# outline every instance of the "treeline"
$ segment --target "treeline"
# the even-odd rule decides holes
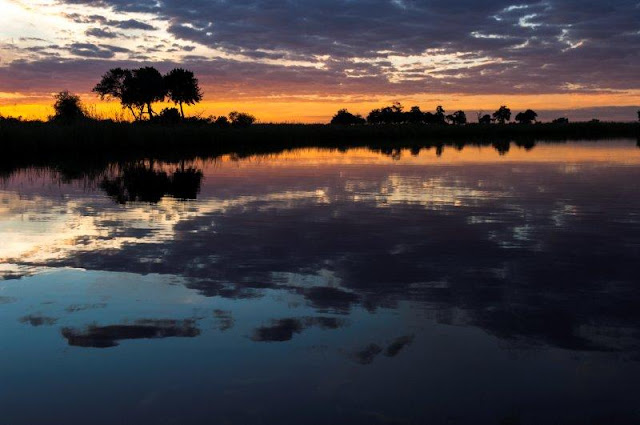
[[[365,118],[361,115],[351,113],[346,109],[339,110],[333,117],[331,121],[332,125],[395,124],[415,124],[438,125],[464,125],[468,123],[466,113],[460,109],[448,115],[442,106],[437,106],[435,112],[423,112],[419,106],[413,106],[407,112],[401,104],[396,102],[390,106],[372,110]],[[490,124],[495,123],[504,124],[511,121],[512,111],[506,106],[502,106],[492,114],[486,114],[478,113],[477,120],[479,124]],[[515,117],[515,122],[522,124],[531,124],[537,122],[538,114],[530,108],[525,111],[518,113]],[[552,121],[556,124],[565,124],[569,122],[568,118],[562,117]]]

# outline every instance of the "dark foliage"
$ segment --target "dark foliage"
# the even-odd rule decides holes
[[[237,127],[246,127],[250,126],[256,122],[256,118],[252,115],[242,112],[232,111],[234,112],[229,113],[229,120],[232,126]]]
[[[511,117],[511,111],[508,107],[503,105],[497,111],[492,114],[493,119],[499,123],[501,124],[505,124],[505,123],[510,121]]]
[[[184,116],[183,104],[192,105],[201,101],[202,99],[202,91],[200,90],[198,81],[195,77],[193,72],[177,67],[164,76],[165,85],[169,99],[180,107],[180,112],[183,119]]]
[[[54,109],[55,113],[51,118],[52,121],[56,122],[69,124],[86,118],[84,110],[79,97],[67,91],[62,91],[55,95]]]
[[[516,115],[515,120],[517,122],[521,124],[531,124],[537,120],[537,116],[538,116],[536,112],[528,108],[525,112],[521,112]]]
[[[360,115],[355,115],[349,112],[345,109],[340,109],[333,117],[330,123],[333,125],[356,125],[365,124],[366,120]]]

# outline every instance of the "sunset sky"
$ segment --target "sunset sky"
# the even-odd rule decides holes
[[[593,1],[589,0],[508,1],[322,0],[33,0],[0,0],[0,114],[42,119],[51,113],[52,93],[66,89],[81,95],[85,103],[107,117],[120,110],[119,105],[101,103],[90,91],[104,72],[113,67],[156,66],[163,73],[178,65],[195,71],[206,96],[201,104],[188,108],[188,114],[219,115],[237,109],[255,114],[261,121],[325,122],[341,107],[361,114],[394,101],[432,111],[440,103],[448,110],[465,109],[473,120],[477,111],[491,112],[506,103],[514,112],[529,107],[536,109],[544,120],[567,114],[573,120],[594,118],[634,121],[640,100],[640,0]]]

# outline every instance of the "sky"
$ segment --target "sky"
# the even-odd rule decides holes
[[[65,89],[78,94],[94,113],[109,117],[122,111],[116,103],[103,103],[90,91],[109,68],[155,66],[163,73],[179,65],[194,71],[204,91],[204,102],[187,109],[189,115],[221,115],[235,109],[252,113],[264,122],[327,122],[336,110],[346,108],[358,114],[399,101],[407,107],[418,105],[429,111],[442,104],[447,111],[462,109],[473,119],[478,112],[492,112],[504,103],[515,112],[532,107],[544,120],[566,115],[575,120],[594,118],[629,121],[636,119],[640,103],[640,0],[593,1],[589,0],[506,1],[328,0],[0,0],[0,114],[42,119],[51,113],[52,94]]]

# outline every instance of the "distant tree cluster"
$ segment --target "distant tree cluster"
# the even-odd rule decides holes
[[[152,67],[144,67],[137,69],[114,68],[105,73],[100,82],[93,88],[93,92],[97,93],[101,99],[115,99],[119,100],[123,108],[129,109],[135,120],[142,120],[145,114],[152,120],[156,115],[152,106],[155,102],[162,102],[167,98],[179,107],[180,118],[185,119],[183,104],[192,105],[202,100],[202,94],[197,79],[192,72],[181,68],[174,69],[164,76],[156,69]],[[177,111],[166,110],[161,113],[161,117],[166,120],[175,119]]]
[[[423,112],[419,106],[413,106],[407,112],[400,103],[396,102],[389,106],[371,111],[365,119],[360,115],[354,115],[346,109],[341,109],[332,117],[331,124],[336,125],[387,124],[419,124],[442,125],[464,125],[468,123],[467,117],[464,111],[458,110],[448,115],[442,106],[437,106],[434,112]],[[509,107],[503,105],[492,114],[478,113],[477,118],[479,124],[490,124],[494,123],[505,124],[511,122],[512,112]],[[533,109],[528,109],[515,115],[515,122],[524,125],[529,125],[538,122],[538,115]],[[552,121],[556,124],[567,124],[569,120],[563,117]],[[640,121],[640,110],[638,112]]]
[[[338,125],[378,124],[451,124],[462,125],[467,123],[467,118],[464,111],[457,111],[451,114],[447,115],[442,106],[438,106],[434,112],[423,112],[419,106],[413,106],[406,112],[401,104],[396,102],[390,106],[373,110],[367,115],[366,119],[359,115],[355,115],[344,109],[339,110],[331,120],[331,124]]]

